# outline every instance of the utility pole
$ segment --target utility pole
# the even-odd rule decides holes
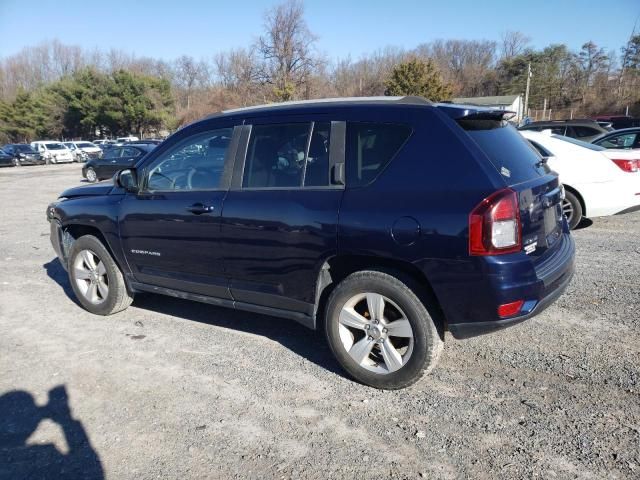
[[[531,65],[529,62],[528,67],[527,78],[525,94],[524,110],[525,114],[528,112],[529,96],[530,86],[530,82],[532,75],[531,69]]]

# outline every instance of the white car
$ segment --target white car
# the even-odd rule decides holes
[[[139,138],[135,136],[129,136],[125,137],[118,137],[116,140],[116,144],[118,145],[122,145],[128,142],[139,141]]]
[[[52,163],[67,163],[75,161],[72,151],[70,150],[62,143],[54,141],[37,141],[31,143],[32,148],[39,152],[45,160],[47,164]]]
[[[102,149],[96,145],[90,142],[86,141],[76,141],[72,142],[64,142],[64,145],[71,150],[74,155],[74,160],[77,162],[83,162],[90,159],[94,159],[101,158],[102,154]]]
[[[612,215],[636,210],[640,210],[640,152],[611,150],[571,138],[552,134],[546,131],[542,132],[528,131],[524,130],[520,132],[543,157],[547,157],[547,163],[551,169],[559,174],[559,178],[565,189],[565,199],[563,203],[563,210],[571,228],[575,228],[583,217],[595,217]]]

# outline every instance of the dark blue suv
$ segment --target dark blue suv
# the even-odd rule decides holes
[[[458,340],[507,327],[539,313],[562,293],[573,275],[574,244],[560,208],[564,190],[545,162],[504,118],[505,111],[449,104],[434,104],[422,98],[392,97],[302,102],[228,111],[184,127],[131,168],[118,172],[112,182],[68,189],[48,210],[52,242],[81,304],[93,314],[108,315],[128,307],[136,292],[154,292],[253,312],[291,318],[310,328],[324,328],[331,350],[347,372],[361,382],[379,388],[401,388],[416,381],[437,362],[446,329]]]

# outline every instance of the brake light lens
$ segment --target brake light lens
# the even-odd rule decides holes
[[[516,192],[507,188],[496,192],[485,199],[473,209],[469,217],[469,255],[480,256],[493,255],[511,253],[521,250],[522,246],[518,199]]]
[[[640,160],[616,159],[611,160],[621,169],[626,172],[633,173],[640,171]]]

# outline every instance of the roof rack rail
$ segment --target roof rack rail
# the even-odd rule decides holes
[[[226,114],[246,111],[285,107],[289,106],[306,105],[333,103],[355,103],[378,102],[395,102],[405,104],[415,104],[430,105],[433,103],[424,97],[414,96],[371,96],[369,97],[343,97],[290,101],[282,102],[224,110],[220,113]]]

